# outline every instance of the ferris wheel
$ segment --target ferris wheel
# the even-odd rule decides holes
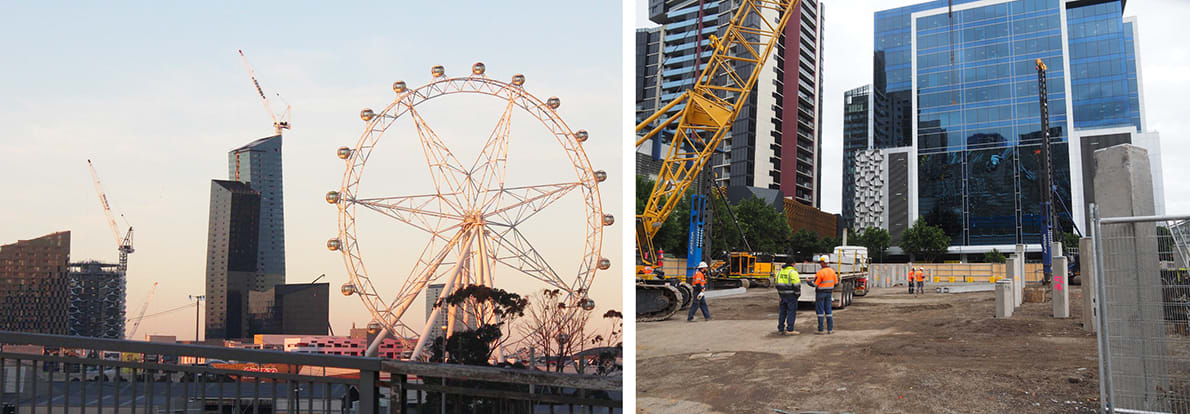
[[[432,80],[421,87],[409,88],[403,80],[393,83],[395,99],[382,110],[363,109],[359,116],[367,125],[354,147],[340,147],[336,155],[347,164],[340,189],[326,193],[326,201],[338,207],[339,235],[327,241],[328,250],[341,252],[349,279],[340,290],[345,295],[358,295],[373,318],[373,327],[395,335],[419,338],[410,359],[419,358],[440,312],[447,312],[447,335],[455,331],[456,322],[472,327],[497,320],[491,307],[480,304],[444,305],[433,308],[419,332],[403,322],[417,318],[406,311],[431,283],[442,283],[442,297],[469,284],[496,287],[498,274],[502,285],[513,277],[526,277],[564,293],[565,312],[594,309],[595,303],[587,294],[597,271],[609,269],[611,261],[601,256],[603,227],[612,225],[615,217],[602,211],[598,185],[607,178],[606,172],[592,168],[582,145],[589,137],[587,130],[572,131],[556,112],[562,102],[555,96],[543,101],[524,90],[525,76],[518,73],[508,82],[488,78],[484,63],[474,63],[468,76],[448,77],[442,65],[431,68]],[[379,292],[376,282],[390,273],[368,272],[359,245],[360,226],[356,222],[361,209],[410,226],[427,239],[396,292]],[[368,195],[360,186],[366,165],[381,139],[407,139],[396,132],[401,124],[415,130],[433,186],[433,193],[413,195]],[[434,99],[453,95],[499,100],[503,110],[474,160],[459,160],[418,109],[420,105]],[[559,154],[573,167],[534,176],[565,178],[512,186],[505,183],[511,136],[515,138],[512,114],[527,113],[557,141]],[[583,245],[578,267],[558,270],[550,263],[559,259],[540,253],[533,242],[548,243],[541,235],[521,230],[540,212],[569,197],[580,197],[583,220],[582,229]],[[369,348],[370,353],[386,335],[382,332]],[[402,240],[404,245],[415,246],[422,241]],[[573,264],[573,256],[562,260]],[[449,137],[457,145],[459,137]]]

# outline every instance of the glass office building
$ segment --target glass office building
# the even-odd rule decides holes
[[[1040,241],[1040,144],[1042,140],[1036,59],[1040,59],[1048,66],[1046,87],[1049,107],[1049,131],[1056,193],[1054,211],[1065,232],[1084,225],[1084,150],[1080,141],[1101,131],[1119,132],[1121,127],[1129,127],[1133,134],[1144,132],[1135,50],[1135,21],[1123,18],[1123,1],[1011,0],[939,0],[875,13],[872,148],[909,150],[909,216],[940,226],[952,237],[952,253],[972,253],[1020,243],[1035,244]],[[963,246],[986,246],[970,250]]]

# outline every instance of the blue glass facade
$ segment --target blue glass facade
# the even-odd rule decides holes
[[[1072,91],[1075,100],[1073,121],[1075,129],[1133,126],[1141,133],[1141,125],[1132,24],[1121,20],[1122,5],[1116,1],[1067,10]]]
[[[268,290],[276,285],[285,283],[285,261],[282,162],[282,135],[277,135],[260,139],[229,152],[229,179],[245,183],[260,193],[258,242],[259,246],[256,264],[256,276],[251,288],[260,291]]]
[[[1063,228],[1069,231],[1072,220],[1068,130],[1141,124],[1131,23],[1123,22],[1121,2],[1113,1],[1070,9],[1065,0],[1015,0],[969,7],[974,0],[939,0],[875,13],[874,93],[877,106],[874,135],[876,148],[916,146],[917,153],[917,215],[943,228],[952,239],[952,245],[994,245],[1039,242],[1040,191],[1038,181],[1041,133],[1036,58],[1046,63],[1054,183],[1057,188],[1055,211]],[[1062,14],[1066,12],[1068,43],[1064,44]],[[1067,113],[1067,99],[1072,99],[1074,117]],[[1070,75],[1072,94],[1065,88]],[[1068,60],[1072,74],[1064,72]]]

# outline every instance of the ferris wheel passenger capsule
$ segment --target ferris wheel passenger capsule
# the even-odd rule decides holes
[[[356,291],[355,287],[352,283],[348,282],[349,283],[344,283],[341,287],[341,293],[345,296],[350,296],[357,292]]]
[[[485,65],[481,62],[477,62],[473,64],[472,69],[472,73],[476,75],[482,75],[484,74],[486,69]]]
[[[432,67],[432,76],[436,78],[441,77],[445,75],[444,67],[440,65],[437,65]]]
[[[344,146],[337,149],[337,157],[344,160],[351,157],[353,150],[349,148]]]
[[[594,176],[597,182],[604,182],[607,178],[607,174],[604,170],[599,170],[594,172]]]
[[[603,217],[602,221],[605,226],[610,226],[614,224],[615,220],[613,215],[611,214],[605,214]]]
[[[366,108],[360,111],[360,118],[364,121],[369,121],[373,119],[376,115],[370,108]]]
[[[517,74],[513,76],[512,81],[511,83],[516,86],[522,86],[525,82],[525,76],[522,74]]]
[[[546,104],[550,109],[555,110],[560,106],[560,99],[556,97],[551,97],[547,100]]]
[[[590,311],[594,309],[595,307],[595,302],[591,299],[589,298],[585,298],[580,301],[580,305],[582,309],[586,311]]]
[[[398,81],[394,82],[392,87],[394,91],[395,92],[399,94],[399,93],[403,93],[407,91],[407,86],[405,82],[403,81]]]
[[[342,246],[342,242],[337,238],[333,238],[328,240],[326,244],[328,249],[331,251],[339,251]]]
[[[610,259],[604,258],[600,258],[599,262],[598,263],[598,269],[603,270],[607,270],[611,267],[611,263]]]
[[[326,193],[325,200],[330,204],[335,204],[340,200],[340,196],[339,192],[335,191],[330,191]]]
[[[378,333],[381,329],[381,327],[379,323],[375,321],[374,321],[367,323],[367,328],[366,328],[368,333],[374,335]]]
[[[576,141],[581,143],[587,141],[589,137],[589,133],[585,130],[580,130],[575,133],[575,137]],[[554,108],[558,107],[555,104]]]

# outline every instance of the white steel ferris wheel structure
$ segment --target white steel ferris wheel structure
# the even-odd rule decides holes
[[[595,303],[587,294],[597,270],[608,270],[611,261],[601,256],[603,227],[614,224],[614,216],[602,212],[598,184],[607,178],[606,172],[592,169],[582,145],[589,137],[585,130],[572,131],[556,112],[561,102],[556,96],[543,101],[524,90],[525,76],[517,74],[508,82],[487,78],[484,63],[475,63],[466,77],[448,77],[442,65],[432,67],[432,82],[412,90],[401,80],[392,85],[397,98],[380,112],[365,108],[359,115],[367,125],[354,147],[340,147],[336,155],[347,163],[340,190],[327,192],[325,201],[337,205],[339,212],[339,235],[327,241],[328,249],[342,253],[349,279],[341,288],[343,295],[358,295],[373,318],[371,329],[383,330],[368,348],[371,356],[388,332],[403,337],[419,337],[410,359],[417,359],[433,334],[429,332],[440,311],[448,313],[446,335],[453,333],[456,320],[472,327],[495,320],[490,306],[436,306],[419,333],[401,321],[414,301],[432,282],[444,283],[443,296],[468,285],[496,286],[497,269],[506,269],[536,279],[565,293],[566,313],[592,309]],[[394,297],[387,298],[378,292],[367,270],[358,246],[356,215],[360,206],[423,231],[430,238]],[[432,194],[372,197],[364,197],[359,186],[363,171],[375,147],[388,130],[401,122],[413,123],[436,191]],[[499,98],[504,102],[504,109],[476,159],[469,163],[461,162],[420,115],[417,106],[435,98],[457,94]],[[508,186],[504,183],[512,115],[518,108],[538,120],[556,140],[572,166],[575,179],[536,185]],[[560,275],[518,227],[544,209],[573,191],[583,198],[585,227],[583,255],[573,276]]]

